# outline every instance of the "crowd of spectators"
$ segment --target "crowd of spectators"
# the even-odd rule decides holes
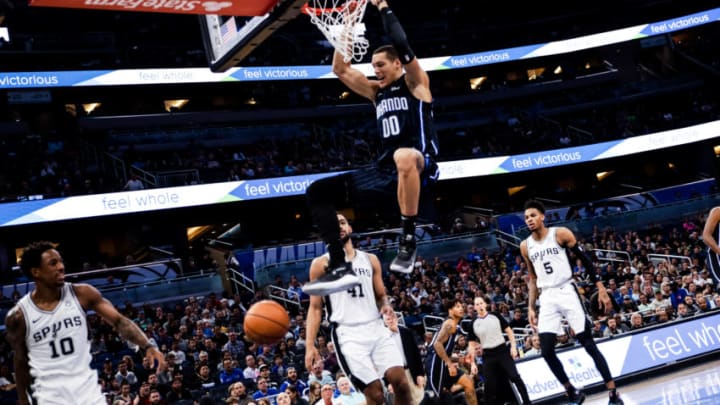
[[[350,395],[336,360],[325,323],[317,343],[326,361],[307,371],[304,363],[305,331],[305,306],[287,305],[292,319],[289,335],[278,345],[258,345],[245,339],[242,332],[243,310],[257,300],[268,298],[263,291],[245,295],[214,294],[155,305],[128,302],[121,310],[138,324],[167,356],[171,368],[161,373],[122,342],[115,331],[90,314],[92,360],[110,404],[171,404],[191,401],[219,403],[262,404],[264,395],[280,405],[310,403],[337,395]],[[612,88],[559,92],[541,106],[534,101],[516,99],[487,108],[475,103],[469,110],[439,111],[438,122],[442,124],[442,113],[453,113],[459,123],[440,127],[444,160],[521,153],[619,139],[718,119],[717,93],[693,89],[664,95],[651,91],[637,102],[613,103],[635,89]],[[603,338],[720,309],[720,297],[704,266],[704,249],[698,235],[705,218],[697,216],[671,228],[652,227],[634,232],[618,233],[610,229],[597,229],[590,235],[578,235],[594,248],[628,253],[629,261],[609,261],[607,256],[597,257],[596,268],[619,307],[609,315],[595,317],[593,336]],[[330,123],[312,126],[304,137],[259,140],[251,143],[211,147],[196,143],[152,152],[127,145],[102,145],[99,155],[107,151],[126,164],[148,172],[195,169],[200,175],[185,184],[231,181],[331,171],[364,165],[377,155],[378,140],[366,117],[344,118],[341,124]],[[506,245],[496,251],[477,248],[457,259],[424,254],[410,275],[385,274],[385,283],[392,302],[406,324],[418,330],[420,353],[425,354],[433,333],[425,329],[423,320],[429,316],[444,318],[447,303],[457,297],[467,301],[467,320],[475,317],[471,299],[480,292],[490,295],[494,307],[520,332],[525,356],[539,355],[539,339],[527,326],[527,300],[526,269],[516,249]],[[0,145],[3,162],[0,201],[81,195],[155,186],[112,176],[92,154],[85,153],[87,146],[74,122],[63,126],[61,132],[7,136]],[[3,338],[0,342],[0,398],[7,403],[13,400],[12,354]],[[291,105],[302,104],[310,88],[299,82],[290,94],[278,85],[275,95]],[[420,43],[420,54],[443,54],[461,52],[436,42]],[[578,267],[575,272],[583,297],[589,302],[593,292],[584,269]],[[544,112],[560,103],[565,107],[586,102],[587,108],[568,110],[550,120]],[[305,303],[299,279],[277,284]],[[458,14],[459,6],[450,9],[453,21],[461,26],[472,13]],[[574,345],[571,330],[558,338],[558,345]],[[668,260],[658,262],[647,259],[648,253],[668,254]],[[467,341],[457,343],[457,359],[465,358]],[[583,136],[570,136],[569,127],[579,128]],[[317,94],[307,100],[336,101]],[[705,47],[702,55],[712,54],[716,47]],[[716,55],[707,65],[718,69]],[[362,248],[382,249],[369,243]],[[263,86],[263,92],[273,91],[271,86]],[[283,64],[293,63],[283,55]],[[686,262],[672,256],[688,257]],[[496,91],[508,90],[500,84]]]
[[[3,177],[0,201],[14,201],[38,198],[50,198],[159,187],[150,177],[165,173],[183,171],[195,173],[163,184],[174,186],[265,178],[342,170],[362,166],[373,160],[379,152],[379,140],[368,123],[373,121],[361,114],[338,121],[316,120],[312,125],[302,124],[298,133],[292,136],[262,137],[246,144],[238,140],[244,137],[242,132],[228,138],[223,146],[204,145],[202,141],[222,128],[195,128],[193,139],[179,137],[171,142],[149,148],[136,141],[130,130],[125,137],[120,130],[106,137],[107,143],[95,145],[100,153],[86,154],[88,145],[73,130],[53,135],[19,135],[7,137],[0,147],[3,157]],[[619,139],[716,120],[719,112],[716,94],[694,89],[662,95],[649,92],[646,98],[626,103],[604,103],[600,100],[613,100],[614,96],[608,94],[605,98],[597,95],[592,110],[571,111],[549,118],[529,105],[523,108],[518,102],[449,115],[450,126],[443,125],[443,114],[438,114],[442,147],[441,161],[525,153]],[[112,170],[105,160],[97,158],[107,153],[128,167],[127,177]],[[595,90],[578,93],[577,98],[589,97]],[[156,130],[156,138],[165,138],[163,130]],[[133,176],[133,170],[137,173],[149,173],[148,177]],[[475,122],[478,117],[485,117],[481,125]],[[150,134],[137,139],[154,139]]]
[[[167,357],[170,368],[158,373],[152,364],[127,346],[110,327],[93,314],[89,315],[93,362],[109,404],[188,403],[183,401],[211,401],[205,403],[263,403],[261,397],[267,397],[271,404],[285,402],[285,392],[293,404],[315,403],[327,388],[337,395],[348,395],[329,335],[329,325],[323,322],[317,342],[306,342],[305,317],[308,297],[302,293],[300,280],[292,276],[288,281],[277,279],[273,293],[283,298],[291,318],[291,326],[284,340],[274,345],[259,345],[245,339],[242,326],[244,312],[252,303],[269,297],[266,289],[234,295],[221,293],[156,304],[126,303],[120,310],[140,326]],[[645,229],[622,233],[607,229],[595,229],[592,234],[580,236],[581,242],[605,254],[596,258],[595,269],[618,306],[608,315],[594,314],[593,337],[604,338],[720,310],[720,295],[705,267],[704,249],[698,235],[705,218],[701,214],[670,227],[649,226]],[[513,328],[526,357],[540,354],[539,341],[527,322],[527,270],[516,248],[503,246],[493,251],[477,247],[457,258],[427,256],[419,257],[414,271],[408,275],[385,273],[384,279],[390,300],[405,323],[416,331],[421,354],[425,355],[433,333],[433,323],[447,316],[446,304],[457,297],[467,303],[466,318],[461,324],[465,330],[476,316],[472,302],[474,295],[485,293],[492,299],[492,309],[505,317]],[[12,354],[4,340],[0,345],[0,377],[4,377],[3,398],[13,398],[12,375],[3,371],[11,367]],[[579,262],[574,271],[581,295],[588,305],[594,290]],[[307,344],[317,344],[324,360],[309,371],[304,368],[304,349]],[[468,358],[466,337],[462,337],[453,356],[462,364]],[[575,345],[571,330],[558,337],[558,347]],[[610,249],[617,259],[627,253],[629,260],[608,261]],[[647,254],[666,255],[668,260],[650,260]],[[377,249],[366,241],[363,249]],[[483,377],[481,372],[476,383],[480,386]]]

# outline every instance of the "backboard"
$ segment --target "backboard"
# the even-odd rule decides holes
[[[274,32],[289,21],[298,16],[307,0],[263,0],[270,9],[266,14],[259,16],[239,16],[199,15],[205,49],[210,69],[214,72],[223,72],[239,63]],[[260,0],[246,0],[260,3]]]

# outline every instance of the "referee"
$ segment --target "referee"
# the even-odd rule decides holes
[[[531,404],[525,384],[518,372],[514,360],[518,354],[512,329],[501,314],[487,312],[490,301],[488,297],[481,295],[475,297],[474,304],[478,317],[473,323],[473,330],[482,348],[483,372],[485,379],[485,389],[486,403],[492,404],[499,403],[497,388],[500,384],[497,376],[504,376],[514,385],[522,400],[522,404]],[[510,350],[503,335],[503,330],[507,335],[510,345]]]

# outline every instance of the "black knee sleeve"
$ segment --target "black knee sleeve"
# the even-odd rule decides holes
[[[551,333],[539,333],[541,348],[541,353],[552,352],[554,353],[554,349],[557,341],[556,335]]]
[[[606,361],[604,357],[598,348],[588,329],[585,331],[576,335],[576,338],[582,345],[593,360],[605,383],[613,380],[613,379]]]
[[[334,191],[336,182],[331,178],[314,181],[307,189],[305,195],[307,203],[313,222],[318,228],[321,237],[328,247],[330,254],[331,263],[338,263],[344,260],[344,255],[340,238],[340,231],[336,209],[333,203],[333,196],[337,193]]]
[[[334,200],[335,193],[333,191],[336,181],[334,178],[323,178],[315,181],[308,186],[305,192],[305,196],[308,206],[312,208],[313,206],[327,204],[331,205]]]

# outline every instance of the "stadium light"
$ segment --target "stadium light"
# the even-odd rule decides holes
[[[487,81],[487,76],[480,76],[482,77],[471,78],[469,81],[471,90],[478,90],[482,84],[486,81]]]
[[[189,101],[188,99],[176,99],[174,100],[164,100],[164,106],[166,111],[169,112],[177,111],[183,108]]]
[[[599,180],[597,181],[602,181],[613,174],[615,172],[611,170],[612,171],[605,171],[596,173],[596,178]]]
[[[509,187],[507,190],[508,194],[508,196],[512,196],[517,193],[523,190],[527,187],[526,185],[522,185],[522,186]]]
[[[89,115],[103,104],[99,103],[101,102],[93,102],[91,103],[87,103],[83,104],[82,103],[83,109],[87,115]]]

